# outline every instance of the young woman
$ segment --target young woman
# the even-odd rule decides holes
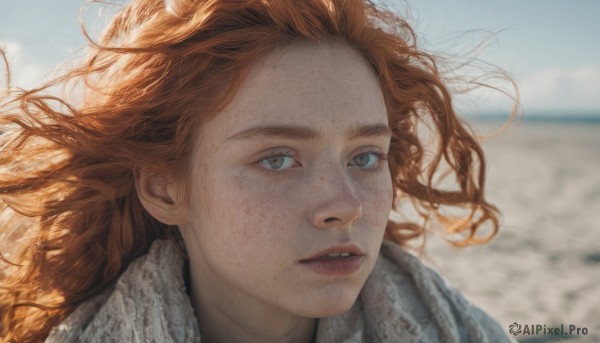
[[[454,112],[450,95],[435,66],[434,58],[417,49],[412,30],[401,18],[365,0],[298,0],[190,1],[134,0],[119,12],[84,62],[43,88],[28,91],[9,89],[2,97],[0,156],[1,231],[4,271],[0,277],[0,335],[8,342],[132,342],[509,342],[502,328],[484,312],[472,305],[405,249],[407,241],[425,234],[425,225],[410,221],[398,223],[389,219],[401,199],[409,199],[425,217],[441,215],[440,205],[468,209],[469,214],[450,229],[468,234],[461,244],[482,243],[496,233],[498,210],[484,199],[484,156],[475,138]],[[433,180],[445,162],[458,184],[455,190],[436,189]],[[431,121],[440,144],[427,148],[417,131],[417,121]],[[51,86],[74,85],[70,96],[48,96]],[[475,233],[487,221],[493,228],[491,235],[480,239]],[[426,152],[434,149],[432,162]]]

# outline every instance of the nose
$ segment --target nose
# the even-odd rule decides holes
[[[315,206],[312,211],[311,216],[312,223],[315,227],[323,229],[338,227],[348,227],[358,220],[362,215],[362,204],[344,170],[340,167],[326,172],[321,172],[317,177],[318,180],[310,187],[311,197],[314,201]]]

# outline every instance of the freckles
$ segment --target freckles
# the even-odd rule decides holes
[[[385,179],[380,181],[375,187],[377,191],[377,199],[380,203],[379,206],[391,207],[394,191],[393,184],[390,176],[389,179]]]
[[[393,193],[394,191],[392,186],[391,183],[389,184],[383,185],[377,188],[377,192],[376,194],[378,205],[379,206],[391,207],[392,197],[393,199]]]
[[[241,180],[236,180],[233,184],[234,186],[232,190],[232,194],[228,196],[234,201],[230,204],[232,209],[236,209],[236,208],[240,209],[245,216],[249,216],[255,212],[255,207],[253,202],[248,200],[243,201],[240,203],[238,201],[246,197],[247,187],[244,182],[240,181]]]
[[[239,217],[236,221],[242,236],[245,241],[250,241],[255,239],[260,235],[260,231],[264,229],[264,225],[267,221],[265,220],[266,216],[265,211],[261,208],[258,200],[250,198],[236,204],[231,208],[236,212],[235,208],[238,208]]]
[[[242,213],[244,214],[244,222],[253,221],[255,221],[257,217],[259,222],[264,222],[267,216],[264,209],[260,207],[261,200],[256,199],[248,199],[250,200],[245,200],[240,204],[233,204],[232,208],[240,208]]]
[[[371,204],[373,208],[387,207],[391,207],[392,200],[393,194],[393,187],[391,181],[384,180],[380,179],[381,180],[372,180],[362,185],[361,190],[361,195],[366,200],[362,203]]]
[[[242,206],[242,210],[245,216],[249,216],[252,212],[254,212],[253,206],[248,202],[244,202]]]
[[[384,222],[387,223],[392,206],[393,198],[393,192],[391,188],[380,183],[374,185],[374,187],[370,190],[366,196],[365,201],[363,201],[363,206],[365,206],[364,213],[371,213],[370,218],[372,221],[371,225],[378,227]]]

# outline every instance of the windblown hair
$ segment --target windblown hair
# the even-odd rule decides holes
[[[483,153],[474,134],[455,112],[450,92],[437,67],[435,57],[418,49],[413,29],[397,14],[364,0],[133,0],[115,16],[97,42],[83,30],[90,46],[88,57],[40,88],[29,90],[11,88],[7,58],[1,52],[7,68],[8,87],[0,96],[0,156],[0,233],[3,270],[0,274],[0,336],[9,342],[39,342],[81,302],[105,290],[125,269],[131,261],[145,253],[155,239],[172,237],[176,229],[151,217],[142,206],[135,191],[135,171],[142,169],[174,173],[187,182],[189,169],[187,164],[194,132],[226,106],[253,64],[268,52],[300,40],[316,43],[332,39],[344,41],[363,55],[378,76],[394,135],[391,141],[389,163],[394,190],[394,209],[402,199],[409,199],[425,220],[388,221],[385,237],[402,245],[425,234],[428,218],[437,218],[449,233],[463,233],[462,239],[449,241],[458,246],[488,242],[497,232],[499,211],[484,198],[485,164]],[[425,144],[417,131],[418,121],[431,123],[438,141],[432,155],[428,157]],[[444,165],[458,186],[454,190],[437,188],[434,179]],[[465,217],[442,214],[441,207],[467,209]],[[72,84],[72,90],[63,96],[53,95],[52,89]],[[487,235],[476,234],[484,222],[492,225]]]

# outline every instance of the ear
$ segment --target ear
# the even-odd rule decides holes
[[[173,176],[157,172],[153,172],[137,169],[134,173],[135,185],[139,200],[149,214],[162,223],[169,225],[181,225],[186,224],[187,220],[186,215],[186,208],[181,203],[177,203],[179,188]]]

